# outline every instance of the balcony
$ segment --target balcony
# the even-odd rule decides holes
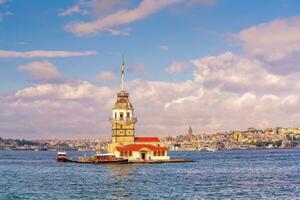
[[[123,124],[134,123],[138,122],[137,121],[137,118],[136,117],[130,118],[116,118],[110,117],[109,120],[111,122],[115,122]]]

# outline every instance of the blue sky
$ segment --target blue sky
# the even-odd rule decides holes
[[[64,26],[72,21],[91,20],[97,18],[97,14],[85,15],[59,16],[60,12],[73,6],[80,1],[55,1],[51,0],[37,1],[22,1],[10,0],[0,7],[1,12],[9,11],[13,15],[6,16],[0,24],[1,49],[15,51],[44,50],[85,51],[98,51],[97,55],[84,57],[58,58],[47,59],[54,63],[62,74],[70,80],[78,76],[94,82],[94,78],[97,73],[119,67],[120,60],[117,54],[112,54],[108,52],[121,52],[125,55],[127,66],[145,64],[145,71],[138,74],[129,74],[127,78],[145,78],[151,80],[157,80],[180,81],[191,77],[191,72],[173,76],[165,72],[165,68],[175,61],[184,61],[208,55],[219,54],[225,50],[240,51],[239,46],[226,38],[226,34],[235,33],[249,26],[266,22],[275,19],[290,17],[298,14],[300,6],[299,2],[285,0],[267,1],[255,0],[251,1],[229,0],[220,0],[208,5],[200,3],[188,8],[181,3],[172,5],[133,23],[120,26],[125,29],[130,29],[129,35],[114,36],[107,32],[82,37],[78,37],[71,33],[64,30]],[[28,85],[28,74],[17,71],[19,65],[28,63],[33,60],[44,60],[44,58],[25,59],[21,58],[0,58],[0,65],[1,83],[0,90],[4,92],[19,89]],[[130,1],[124,7],[133,8],[139,5],[140,1]],[[160,45],[170,47],[167,51],[161,50]]]
[[[155,88],[155,83],[172,84],[179,84],[171,87],[180,87],[189,81],[199,83],[196,88],[202,88],[207,92],[219,90],[237,98],[247,94],[253,94],[258,98],[263,98],[263,95],[272,95],[280,97],[297,94],[298,89],[280,94],[278,92],[282,86],[278,82],[278,90],[273,91],[274,87],[262,91],[259,86],[253,89],[248,84],[240,88],[232,82],[218,78],[206,80],[207,77],[197,78],[203,67],[212,63],[204,63],[209,56],[215,59],[223,59],[222,55],[228,52],[227,56],[255,62],[259,61],[263,72],[274,81],[298,75],[298,64],[293,58],[298,52],[298,38],[293,36],[297,33],[300,4],[298,0],[253,0],[249,1],[239,0],[191,0],[141,1],[72,0],[67,1],[51,0],[38,1],[34,0],[21,1],[13,0],[0,0],[0,93],[3,98],[16,98],[17,94],[29,88],[36,88],[46,84],[59,85],[68,84],[74,80],[85,81],[99,89],[106,86],[114,91],[119,83],[120,53],[124,53],[127,71],[126,78],[134,94],[138,93],[137,81],[146,81],[140,84],[153,84],[144,87]],[[155,128],[157,135],[167,135],[181,133],[189,124],[193,124],[199,131],[206,132],[223,131],[229,129],[246,128],[248,125],[238,126],[218,126],[213,123],[216,116],[200,116],[195,120],[186,120],[185,125],[174,121],[181,126],[170,134],[167,130],[171,126],[168,122],[161,120],[167,126]],[[272,118],[264,125],[258,125],[252,120],[249,125],[263,127],[267,126],[292,125],[297,123],[292,119],[282,124],[277,124],[282,120]],[[278,34],[271,43],[255,43],[256,39],[251,37],[251,26],[255,29],[253,36],[257,36],[258,41],[269,40],[267,36],[261,39],[259,37],[265,34],[271,34],[275,30]],[[16,136],[24,136],[12,126],[2,132],[11,132]],[[289,28],[286,44],[279,39],[285,36],[284,28]],[[175,97],[179,101],[183,98],[196,96],[189,94],[185,97],[179,95]],[[62,52],[81,54],[77,55],[60,56]],[[86,138],[97,134],[93,129],[91,134],[85,133]],[[226,73],[230,67],[214,73]],[[40,131],[51,132],[45,127],[41,127]],[[170,99],[163,103],[165,107],[170,104]],[[282,72],[290,70],[293,74],[285,73],[284,78]],[[203,72],[203,76],[215,76]],[[36,51],[34,55],[28,56],[32,51]],[[211,72],[217,66],[209,67]],[[280,59],[272,59],[280,54]],[[207,123],[205,117],[212,118]],[[100,127],[107,132],[107,127]],[[288,67],[279,70],[283,65]],[[240,68],[231,72],[239,72]],[[136,101],[139,106],[138,95]],[[14,113],[10,117],[17,117]],[[139,128],[145,132],[152,132]],[[151,123],[146,120],[144,124]],[[17,111],[7,110],[13,113]]]

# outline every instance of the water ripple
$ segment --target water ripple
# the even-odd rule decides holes
[[[30,200],[41,199],[138,199],[300,199],[300,150],[270,150],[258,151],[252,150],[250,151],[229,151],[209,153],[199,152],[172,152],[172,156],[184,157],[195,160],[198,162],[188,163],[145,165],[83,165],[71,163],[56,163],[54,152],[0,151],[0,199],[26,199]],[[69,152],[74,157],[80,155],[80,152]]]

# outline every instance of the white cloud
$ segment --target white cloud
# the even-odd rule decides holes
[[[32,62],[25,65],[21,65],[18,69],[21,71],[27,72],[32,75],[33,79],[39,81],[57,81],[62,79],[61,75],[53,64],[47,61],[40,61],[42,62],[37,61],[36,62]]]
[[[278,61],[286,58],[291,54],[300,52],[300,16],[291,18],[276,20],[266,23],[251,27],[241,31],[237,36],[237,37],[242,43],[245,52],[248,56],[261,57],[270,62]]]
[[[217,0],[190,0],[186,1],[180,0],[142,0],[138,7],[131,9],[127,9],[129,0],[93,0],[91,1],[80,1],[73,6],[63,11],[58,15],[63,16],[70,16],[76,14],[93,14],[94,16],[98,16],[98,19],[92,21],[84,22],[77,22],[70,23],[65,26],[65,30],[69,31],[78,36],[83,36],[92,34],[96,34],[104,31],[108,31],[113,35],[128,35],[129,31],[122,29],[116,29],[116,27],[125,25],[141,20],[154,13],[162,9],[171,5],[180,4],[187,7],[192,7],[198,5],[210,6],[215,4]]]
[[[0,5],[6,3],[8,1],[6,0],[0,0]]]
[[[191,63],[189,62],[173,62],[170,66],[166,68],[166,72],[170,73],[171,74],[175,74],[187,71],[187,70],[191,69]]]
[[[80,5],[75,5],[65,10],[60,13],[59,12],[59,16],[70,16],[74,14],[77,14],[86,15],[90,13],[88,11],[81,8]]]
[[[29,51],[14,51],[0,50],[0,58],[35,58],[42,57],[46,58],[61,57],[68,57],[87,56],[96,55],[97,53],[98,52],[92,51],[77,52],[75,51],[45,51],[41,50]]]
[[[115,82],[116,80],[115,74],[113,72],[109,72],[109,71],[107,72],[102,72],[96,75],[97,80],[99,80],[101,82]]]
[[[287,76],[277,76],[265,70],[263,64],[253,59],[242,57],[228,52],[220,55],[196,59],[192,62],[197,66],[194,72],[194,79],[178,83],[140,80],[134,80],[126,82],[126,89],[130,94],[130,98],[135,110],[135,114],[138,118],[136,135],[153,135],[164,136],[184,133],[190,124],[199,132],[214,132],[246,129],[250,126],[262,128],[281,126],[297,126],[300,122],[300,95],[300,81],[294,77]],[[111,114],[111,107],[116,99],[116,93],[118,89],[107,87],[98,87],[86,81],[74,81],[70,82],[41,84],[17,91],[14,95],[1,96],[0,113],[0,132],[14,137],[33,137],[37,138],[44,137],[48,138],[54,136],[61,138],[109,138],[111,134],[111,127],[107,119]]]
[[[99,32],[104,31],[108,29],[112,29],[114,27],[131,23],[142,19],[166,7],[179,2],[181,0],[159,0],[155,1],[149,0],[143,0],[138,7],[130,10],[125,10],[125,9],[118,11],[114,13],[98,19],[94,21],[88,22],[71,23],[66,26],[66,30],[71,32],[78,36],[83,36],[89,34],[95,34]]]
[[[3,19],[7,16],[13,15],[13,13],[8,11],[4,12],[2,13],[1,11],[0,13],[0,22],[4,20]]]
[[[129,35],[130,29],[129,28],[123,29],[108,29],[110,28],[106,29],[106,31],[107,31],[113,35]]]
[[[106,15],[116,10],[121,9],[128,4],[128,0],[92,0],[90,1],[80,1],[78,2],[74,5],[64,10],[59,13],[59,16],[71,16],[77,14],[83,15],[92,14],[102,16]]]
[[[297,79],[298,79],[296,74],[283,76],[283,75],[274,74],[268,71],[263,63],[257,59],[244,57],[235,55],[231,52],[227,52],[218,56],[212,56],[194,60],[191,62],[197,67],[194,73],[194,80],[208,87],[219,88],[223,90],[240,92],[247,91],[253,91],[261,93],[272,92],[276,92],[289,91],[299,89],[299,85],[296,84],[290,85],[290,82],[298,83]]]
[[[8,137],[37,138],[51,138],[55,136],[59,138],[102,138],[109,135],[108,130],[110,126],[108,120],[106,113],[109,113],[112,102],[111,96],[114,96],[114,90],[106,87],[97,87],[85,81],[76,81],[67,83],[55,84],[43,84],[30,87],[17,91],[14,95],[4,97],[0,96],[1,103],[0,107],[2,111],[0,114],[0,130],[1,136]]]
[[[129,1],[127,0],[94,0],[89,2],[88,1],[87,6],[89,6],[92,10],[92,11],[94,14],[102,16],[107,15],[117,10],[119,10],[125,8],[128,4]]]
[[[169,50],[169,46],[165,45],[161,45],[159,46],[161,50],[168,51]]]

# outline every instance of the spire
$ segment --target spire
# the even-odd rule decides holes
[[[122,54],[122,80],[121,87],[121,91],[124,91],[124,68],[125,62],[124,61],[124,57]]]

